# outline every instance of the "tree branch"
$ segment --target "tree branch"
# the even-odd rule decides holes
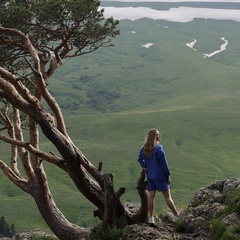
[[[0,161],[0,168],[3,172],[13,183],[19,187],[24,191],[29,192],[28,189],[28,185],[27,187],[28,181],[14,173],[11,168],[9,168],[1,159]]]
[[[20,80],[15,75],[1,67],[0,68],[0,75],[6,80],[13,85],[18,93],[19,94],[20,94],[22,98],[26,100],[28,102],[32,104],[36,107],[38,106],[39,102],[34,96],[32,96],[28,88],[24,86]]]
[[[60,108],[55,100],[51,95],[47,89],[46,85],[46,81],[44,80],[43,75],[41,72],[41,65],[40,60],[38,54],[35,49],[28,37],[22,32],[18,30],[9,28],[0,27],[0,33],[6,33],[20,37],[21,41],[20,41],[27,51],[28,51],[32,58],[33,62],[33,66],[31,67],[35,77],[36,82],[38,89],[41,93],[41,94],[46,101],[53,112],[56,118],[58,128],[70,141],[70,137],[68,136],[62,113]],[[1,67],[0,68],[0,76],[4,77],[4,78],[9,76],[11,81],[13,77],[12,75],[10,78],[10,73],[5,70]],[[0,85],[0,89],[4,90],[4,88]]]
[[[30,152],[43,159],[50,163],[52,163],[64,169],[63,164],[61,164],[65,161],[63,159],[51,154],[44,152],[33,147],[30,143],[18,141],[6,136],[2,135],[0,135],[0,139],[8,143],[16,145],[20,147],[22,147]]]
[[[135,214],[134,218],[134,222],[143,222],[147,219],[148,211],[148,194],[146,189],[147,185],[147,182],[145,180],[145,175],[146,175],[144,171],[142,171],[138,180],[137,184],[137,188],[139,195],[141,199],[141,204],[140,208],[136,214]]]
[[[7,129],[9,136],[13,139],[15,139],[15,129],[13,124],[12,124],[10,119],[8,115],[8,110],[9,108],[7,103],[5,103],[5,107],[4,107],[3,111],[0,111],[0,117],[5,125],[5,129]],[[11,155],[11,160],[10,162],[11,168],[16,175],[20,176],[20,173],[17,166],[17,149],[16,145],[12,145],[11,143],[12,154]]]
[[[5,98],[6,96],[7,101],[8,101],[14,106],[23,111],[24,113],[29,114],[30,114],[30,104],[21,96],[13,85],[4,79],[0,77],[0,88],[4,93]],[[2,72],[1,73],[2,68],[0,66],[0,76]]]

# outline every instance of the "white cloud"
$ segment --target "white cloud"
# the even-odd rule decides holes
[[[110,7],[104,7],[105,11],[103,16],[108,17],[113,16],[115,19],[124,20],[124,19],[135,20],[142,18],[160,19],[169,21],[178,22],[187,22],[191,21],[195,18],[211,19],[222,20],[229,20],[240,21],[240,10],[228,9],[220,9],[200,8],[182,7],[176,8],[172,8],[168,10],[161,11],[145,7],[126,7],[122,8]]]

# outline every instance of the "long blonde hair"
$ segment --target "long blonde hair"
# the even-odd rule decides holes
[[[145,141],[143,146],[144,152],[144,153],[147,157],[151,157],[154,149],[157,144],[157,142],[156,135],[158,130],[155,128],[153,128],[149,130],[146,136]]]

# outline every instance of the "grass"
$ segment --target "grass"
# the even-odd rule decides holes
[[[222,105],[228,106],[239,101],[237,94],[239,86],[237,61],[235,56],[234,64],[228,63],[232,58],[233,50],[221,53],[212,59],[204,59],[203,53],[214,51],[220,47],[221,42],[220,38],[227,29],[231,27],[232,22],[214,21],[199,20],[189,23],[167,23],[164,21],[156,21],[145,19],[132,22],[126,20],[121,23],[121,33],[120,40],[116,39],[114,48],[104,49],[90,55],[84,57],[77,62],[73,59],[63,63],[66,65],[55,75],[56,79],[49,85],[61,104],[74,103],[79,105],[78,109],[82,109],[89,112],[96,110],[100,112],[108,112],[150,108],[155,109],[163,109],[181,107],[193,104],[200,107]],[[93,93],[99,89],[103,89],[109,92],[114,91],[120,93],[120,97],[112,101],[104,104],[100,100],[97,107],[91,109],[86,109],[86,105],[90,106],[85,93],[89,91]],[[239,39],[239,25],[234,26],[234,31],[229,34],[225,33],[224,35],[229,41],[231,47],[235,49],[239,47],[235,39]],[[186,47],[186,43],[191,41],[192,38],[196,38],[198,52]],[[67,83],[73,89],[59,87],[56,89],[50,85],[56,85],[59,81]],[[149,42],[154,43],[152,47],[148,49],[143,48],[141,45]],[[221,33],[219,30],[214,32],[215,25],[223,26]],[[88,76],[87,81],[81,81],[79,76]],[[169,29],[161,28],[157,25],[167,25]],[[70,106],[64,108],[68,113],[72,110]],[[199,26],[202,26],[202,30],[198,32]],[[133,30],[137,32],[134,34],[130,33]],[[210,36],[206,41],[206,34]],[[231,102],[225,102],[226,99]],[[205,33],[209,31],[211,34]]]
[[[148,19],[144,19],[136,21],[120,21],[121,34],[114,42],[116,47],[104,49],[78,59],[65,59],[64,64],[50,81],[49,88],[62,108],[65,116],[69,134],[75,143],[96,167],[99,162],[103,161],[103,172],[114,172],[115,190],[122,186],[126,188],[126,192],[122,197],[123,202],[130,201],[139,201],[136,189],[136,183],[141,170],[137,160],[138,151],[143,143],[145,135],[150,127],[158,127],[162,136],[162,142],[172,174],[172,182],[171,187],[173,198],[179,208],[185,207],[198,189],[217,179],[239,177],[240,161],[239,138],[240,134],[239,115],[240,108],[239,81],[239,42],[240,24],[231,21],[197,20],[186,24],[161,21],[155,21]],[[92,212],[96,208],[82,196],[65,173],[51,165],[44,163],[54,198],[57,204],[69,220],[82,226],[95,226],[99,221],[93,218]],[[13,186],[4,175],[0,172],[0,192],[1,204],[0,215],[3,215],[8,223],[14,223],[16,230],[28,229],[33,230],[39,227],[46,231],[50,231],[42,219],[31,197]],[[223,36],[230,41],[227,50],[209,59],[203,58],[203,53],[215,51],[221,42],[219,38]],[[97,104],[93,106],[86,92],[97,94],[102,88],[107,96],[114,92],[120,93],[119,97],[108,101],[106,96],[97,96]],[[166,211],[166,207],[162,197],[159,193],[156,202],[156,213]],[[8,146],[0,142],[1,159],[6,160],[10,159]],[[56,151],[46,139],[42,138],[41,149],[48,151]],[[186,43],[190,42],[193,38],[197,39],[196,51],[186,47]],[[148,50],[140,46],[149,42],[155,44]],[[166,29],[158,26],[168,25]]]

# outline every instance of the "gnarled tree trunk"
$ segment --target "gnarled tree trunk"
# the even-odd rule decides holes
[[[57,166],[68,174],[80,192],[91,202],[96,206],[95,216],[98,216],[103,222],[102,227],[118,225],[119,218],[124,218],[127,225],[128,224],[145,221],[147,216],[147,199],[146,186],[144,182],[144,175],[142,172],[138,185],[138,191],[141,198],[141,207],[137,213],[133,214],[121,203],[120,198],[126,189],[121,188],[115,193],[112,174],[103,174],[101,168],[96,168],[74,144],[68,134],[62,113],[56,101],[48,91],[47,86],[47,81],[56,68],[61,64],[61,59],[58,51],[63,48],[62,57],[70,51],[67,44],[56,49],[55,55],[55,59],[51,62],[49,71],[44,71],[47,63],[42,60],[30,40],[23,32],[14,29],[0,27],[0,36],[3,36],[1,41],[7,41],[6,35],[15,40],[8,43],[18,47],[28,54],[28,60],[26,60],[30,67],[34,81],[34,91],[30,91],[26,85],[12,72],[0,66],[0,97],[13,106],[13,120],[8,115],[8,106],[4,111],[0,111],[0,117],[5,126],[1,130],[7,130],[8,136],[0,133],[0,139],[12,145],[12,155],[10,163],[10,167],[2,160],[0,160],[0,167],[2,170],[11,181],[24,191],[29,193],[34,199],[42,216],[52,231],[62,240],[73,240],[82,239],[89,233],[89,229],[84,229],[69,222],[57,207],[54,201],[49,188],[46,175],[43,168],[42,162],[46,161]],[[57,156],[41,151],[39,145],[38,127],[40,127],[43,133],[57,149],[60,156]],[[21,124],[22,121],[20,112],[29,116],[29,137],[28,141],[24,141]],[[23,166],[26,177],[22,176],[18,168],[18,155]],[[48,112],[42,105],[43,98],[50,109]]]
[[[41,214],[46,223],[53,232],[59,239],[64,240],[68,239],[69,240],[79,240],[86,239],[90,232],[90,230],[79,226],[68,221],[61,211],[58,209],[55,203],[51,194],[51,193],[45,185],[45,187],[41,186],[36,186],[35,184],[34,188],[33,193],[29,193],[32,195]]]

